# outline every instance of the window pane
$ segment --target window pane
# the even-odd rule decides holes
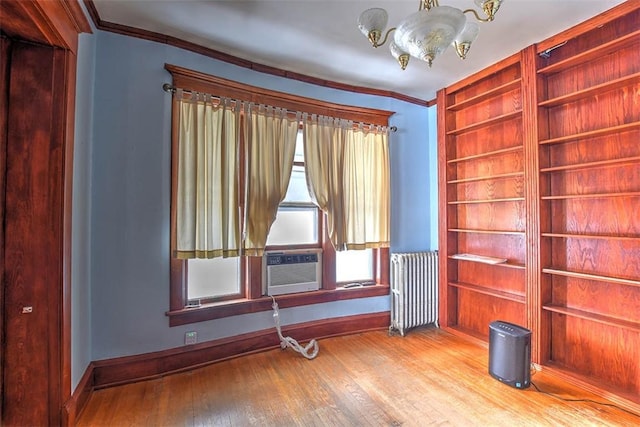
[[[294,164],[292,171],[290,180],[285,198],[282,203],[307,203],[311,204],[313,203],[307,187],[305,171],[303,166],[295,166]]]
[[[336,251],[336,282],[370,281],[374,280],[373,269],[373,249],[367,249],[363,250]]]
[[[294,158],[294,162],[304,162],[304,158],[303,137],[303,130],[299,129],[297,134],[295,152]]]
[[[290,245],[313,244],[318,242],[317,228],[318,220],[318,210],[316,207],[302,206],[280,206],[275,221],[271,227],[267,241],[267,246],[276,245]]]
[[[199,299],[209,297],[216,297],[240,293],[240,280],[239,257],[232,258],[194,259],[188,260],[187,296],[188,300]]]

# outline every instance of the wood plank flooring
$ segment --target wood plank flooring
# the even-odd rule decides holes
[[[274,350],[236,358],[191,371],[142,382],[95,391],[77,422],[78,427],[91,426],[639,426],[640,418],[617,408],[586,402],[566,402],[533,389],[518,390],[502,384],[487,374],[488,353],[486,348],[435,328],[420,328],[409,331],[405,337],[388,335],[385,330],[320,340],[320,353],[316,359],[308,360],[291,350]],[[606,402],[601,398],[551,377],[542,370],[531,378],[541,390],[569,399],[589,399]]]

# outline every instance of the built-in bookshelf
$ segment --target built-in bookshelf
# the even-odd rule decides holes
[[[546,330],[541,362],[570,373],[594,385],[640,402],[640,237],[640,62],[637,57],[640,50],[639,12],[635,11],[584,33],[550,52],[547,58],[538,58],[538,123],[541,241],[540,305],[542,310],[540,326]]]
[[[527,49],[438,93],[439,230],[440,258],[440,325],[454,333],[488,341],[488,326],[494,320],[508,321],[532,329],[532,361],[559,375],[568,378],[639,412],[640,408],[640,184],[640,29],[640,2],[625,2],[608,12]],[[472,259],[476,254],[489,260]]]
[[[454,331],[486,340],[488,336],[488,324],[496,319],[494,313],[501,313],[501,320],[521,323],[526,320],[525,275],[525,245],[524,172],[522,132],[521,71],[519,59],[517,55],[495,65],[491,71],[474,76],[474,82],[448,88],[440,92],[438,102],[444,107],[441,113],[446,126],[440,130],[439,152],[441,171],[441,207],[447,214],[441,218],[441,234],[444,238],[442,269],[441,294],[445,294],[446,312],[440,321],[442,325]]]

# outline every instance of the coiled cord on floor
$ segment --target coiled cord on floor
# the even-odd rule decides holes
[[[296,340],[290,337],[284,337],[281,330],[279,315],[278,305],[274,297],[272,295],[271,297],[273,301],[272,307],[274,311],[273,316],[277,332],[281,342],[281,348],[284,349],[291,347],[295,351],[301,354],[306,358],[310,360],[316,357],[319,351],[319,346],[316,340],[313,339],[305,346],[300,345]]]

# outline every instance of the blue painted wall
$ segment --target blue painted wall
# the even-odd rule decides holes
[[[429,113],[427,108],[388,98],[344,92],[259,73],[158,43],[97,31],[95,36],[95,63],[91,157],[90,246],[91,311],[82,317],[91,321],[91,360],[137,354],[182,346],[185,331],[197,331],[200,342],[273,327],[271,311],[170,328],[165,314],[169,304],[170,142],[171,99],[160,87],[171,79],[163,64],[168,63],[262,87],[338,103],[396,111],[390,122],[400,130],[391,135],[392,252],[431,250],[438,231],[432,228],[436,213],[432,193],[435,159],[431,158],[433,144],[429,140]],[[281,310],[281,322],[287,324],[333,317],[385,311],[389,309],[389,297],[376,297],[354,301],[342,301]],[[88,337],[81,335],[74,344],[86,344]],[[86,366],[75,367],[73,372],[85,370]],[[86,357],[77,362],[84,365]]]
[[[71,308],[71,376],[72,390],[76,387],[92,358],[91,321],[91,201],[92,197],[91,190],[91,146],[92,142],[95,46],[95,38],[88,34],[81,34],[79,38],[76,89],[76,104],[74,141],[72,215]]]
[[[428,152],[429,174],[429,212],[431,213],[430,222],[430,249],[434,250],[438,249],[438,180],[437,155],[437,106],[435,105],[428,109],[428,132],[429,148]]]

